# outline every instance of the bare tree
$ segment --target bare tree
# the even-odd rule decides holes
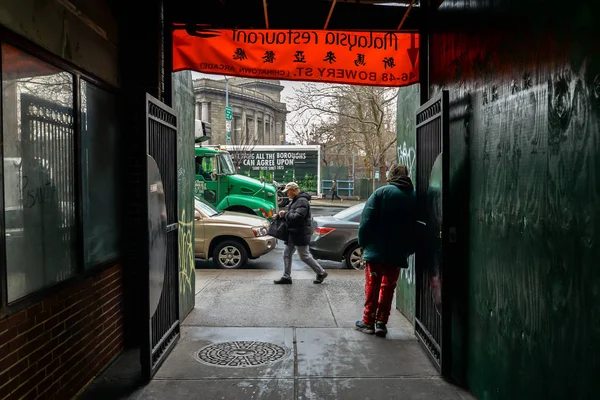
[[[241,128],[236,128],[231,137],[231,144],[236,146],[235,150],[232,155],[232,158],[236,171],[240,168],[245,160],[249,159],[258,141],[257,132],[253,134],[250,133],[246,121],[242,121]]]
[[[5,90],[12,85],[16,85],[20,93],[27,93],[35,96],[41,99],[52,102],[65,107],[73,107],[73,93],[74,89],[73,78],[71,74],[65,72],[61,72],[55,74],[20,78],[16,80],[5,82]],[[81,100],[85,103],[85,95]]]
[[[364,154],[369,175],[374,177],[375,171],[379,171],[379,180],[384,181],[389,159],[394,158],[394,145],[396,141],[396,132],[395,125],[397,88],[389,88],[362,86],[332,85],[319,86],[308,82],[296,89],[292,101],[292,108],[297,114],[290,124],[293,132],[301,132],[302,140],[312,140],[356,154]],[[373,179],[373,188],[375,188],[375,179]]]
[[[303,112],[295,115],[295,116],[291,121],[287,121],[287,125],[298,143],[302,145],[310,145],[327,143],[335,139],[335,134],[336,120],[331,118],[326,118],[322,115],[317,113],[312,113]]]
[[[297,144],[304,145],[321,145],[321,162],[325,165],[329,165],[329,161],[334,161],[335,156],[339,154],[339,150],[336,137],[337,131],[337,125],[336,121],[329,121],[318,118],[315,114],[306,119],[296,117],[293,121],[288,121],[288,127],[294,137]]]

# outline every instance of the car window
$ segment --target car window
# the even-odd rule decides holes
[[[365,203],[363,202],[350,207],[346,209],[341,211],[333,216],[335,218],[340,220],[344,220],[356,222],[359,222]]]
[[[195,207],[205,214],[211,217],[219,214],[219,212],[215,207],[208,203],[198,198],[195,198]]]

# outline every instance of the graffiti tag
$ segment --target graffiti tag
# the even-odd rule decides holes
[[[416,157],[415,147],[407,147],[406,142],[404,142],[403,145],[398,147],[398,159],[400,163],[406,165],[409,172],[409,176],[413,177],[413,172],[415,167]]]
[[[28,176],[23,176],[23,189],[22,187],[23,198],[22,202],[24,208],[33,208],[37,204],[42,205],[46,202],[50,203],[53,202],[56,191],[56,189],[49,180],[45,185],[38,187],[32,188],[28,188],[29,184],[29,180]]]
[[[400,275],[402,279],[406,281],[408,285],[412,285],[414,282],[414,254],[408,257],[408,268],[404,268],[399,271],[401,271]]]

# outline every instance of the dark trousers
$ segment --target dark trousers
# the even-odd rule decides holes
[[[337,195],[337,190],[332,190],[332,195],[331,199],[333,202],[334,198],[336,198],[340,200],[342,199]]]

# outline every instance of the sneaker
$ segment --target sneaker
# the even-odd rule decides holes
[[[386,324],[381,322],[377,322],[375,325],[375,335],[379,337],[386,337],[387,333],[387,329]]]
[[[355,322],[355,329],[361,332],[368,334],[373,334],[375,331],[373,325],[366,324],[364,321],[360,320]]]
[[[325,273],[321,275],[317,275],[316,279],[312,282],[316,284],[321,284],[328,275],[328,273],[327,272],[323,272]]]
[[[292,284],[292,280],[291,278],[283,277],[279,279],[274,281],[274,284]]]

